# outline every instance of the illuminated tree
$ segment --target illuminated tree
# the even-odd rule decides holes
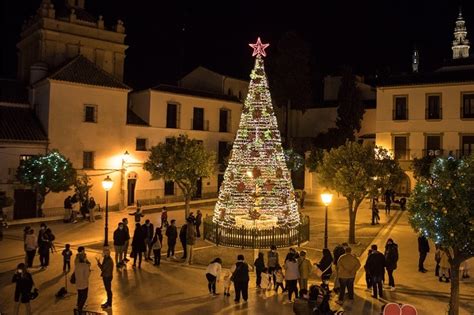
[[[85,203],[88,204],[89,197],[89,193],[93,186],[94,185],[90,183],[90,179],[88,175],[86,174],[76,178],[76,180],[74,184],[75,193],[78,195],[79,199],[81,205]]]
[[[17,176],[21,183],[32,187],[35,191],[37,195],[37,214],[42,215],[42,208],[46,195],[51,192],[67,192],[76,180],[76,170],[74,169],[70,160],[55,150],[54,150],[44,155],[35,156],[21,164],[17,171]]]
[[[191,139],[186,135],[180,135],[177,137],[168,138],[165,143],[160,143],[152,147],[150,155],[144,165],[144,169],[152,175],[152,180],[163,179],[166,181],[172,181],[176,183],[183,193],[185,200],[185,215],[188,216],[190,208],[190,201],[196,190],[198,180],[204,177],[209,177],[213,172],[215,165],[215,160],[214,153],[207,150],[199,140]]]
[[[265,56],[265,50],[267,44],[262,44],[258,38],[257,44],[252,45],[256,56],[255,66],[250,76],[251,80],[247,97],[243,107],[239,126],[228,165],[224,175],[224,180],[220,189],[218,200],[214,212],[213,221],[226,226],[235,226],[237,218],[248,218],[250,222],[266,218],[274,221],[274,226],[283,226],[294,227],[300,224],[300,219],[290,174],[286,164],[285,157],[282,147],[280,134],[273,108],[262,56]]]
[[[453,158],[443,159],[435,159],[430,170],[430,176],[419,176],[414,190],[408,202],[408,208],[410,215],[410,222],[414,229],[439,245],[447,255],[451,268],[451,292],[449,304],[449,315],[459,315],[459,269],[462,262],[474,256],[474,155],[462,160],[457,160]]]

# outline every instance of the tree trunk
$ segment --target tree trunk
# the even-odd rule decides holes
[[[185,219],[189,216],[190,210],[190,204],[191,198],[191,194],[185,194]]]
[[[459,275],[460,261],[457,259],[453,259],[453,262],[450,264],[451,268],[451,273],[450,271],[451,279],[450,296],[449,305],[449,309],[448,314],[451,315],[459,315]]]
[[[353,210],[353,200],[348,200],[349,220],[349,235],[348,240],[349,244],[355,244],[355,220],[356,216],[354,211]]]

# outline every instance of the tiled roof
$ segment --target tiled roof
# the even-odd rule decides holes
[[[242,102],[235,96],[226,95],[222,94],[218,94],[205,91],[188,89],[186,88],[176,86],[161,84],[152,88],[152,90],[159,91],[169,92],[171,93],[188,95],[207,98],[222,100],[240,103]]]
[[[35,142],[39,141],[43,142],[49,140],[42,128],[40,123],[31,109],[22,107],[4,106],[0,106],[0,141],[31,141]]]
[[[61,81],[80,83],[90,85],[109,87],[129,90],[130,88],[125,84],[94,64],[85,57],[81,55],[79,55],[73,59],[60,68],[60,69],[48,77],[51,79]]]
[[[27,89],[23,83],[19,81],[10,79],[0,79],[0,102],[25,104],[28,104],[28,94]]]
[[[148,126],[148,123],[141,118],[135,113],[131,110],[132,109],[127,108],[127,124],[138,125]]]

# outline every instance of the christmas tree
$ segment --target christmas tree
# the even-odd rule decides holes
[[[250,75],[251,79],[248,94],[243,107],[239,127],[233,146],[231,154],[214,212],[213,221],[221,225],[263,229],[274,227],[295,227],[301,223],[290,174],[286,165],[276,118],[274,113],[267,79],[264,68],[265,49],[269,44],[262,44],[259,37],[257,43],[249,45],[254,49],[253,56],[256,56],[255,65]]]

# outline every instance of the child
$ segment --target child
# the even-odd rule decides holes
[[[230,296],[231,278],[231,272],[228,270],[227,270],[224,275],[224,296]]]
[[[70,249],[70,244],[67,244],[66,243],[65,248],[62,252],[63,258],[63,271],[64,273],[68,273],[69,272],[71,268],[70,263],[71,257],[73,253],[72,252]]]
[[[282,269],[279,265],[278,267],[277,265],[275,273],[276,281],[275,286],[275,290],[278,294],[278,288],[281,287],[283,292],[285,290],[283,285],[284,277]]]
[[[261,287],[264,291],[265,294],[266,292],[266,291],[270,290],[272,285],[272,275],[268,273],[268,268],[264,268],[261,274]]]

